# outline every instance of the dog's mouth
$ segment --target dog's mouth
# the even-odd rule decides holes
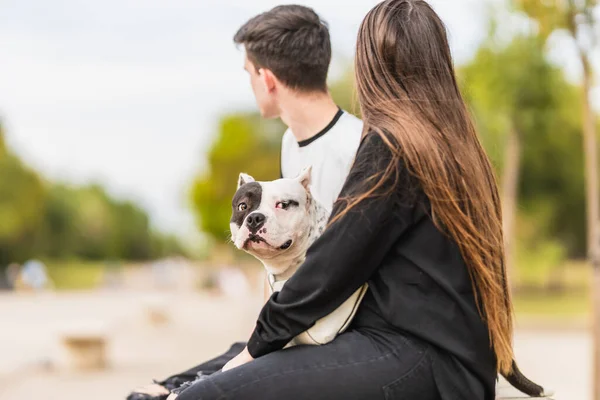
[[[256,243],[265,243],[266,245],[270,247],[275,248],[275,247],[268,243],[264,238],[259,235],[251,233],[248,237],[244,243],[243,248],[247,250],[249,242]],[[277,248],[280,250],[286,250],[290,248],[293,243],[293,241],[292,240],[288,240],[282,245]]]
[[[291,246],[293,242],[292,240],[289,240],[284,243],[284,244],[279,247],[281,250],[285,250],[291,247]]]
[[[260,243],[262,242],[268,245],[268,244],[265,239],[258,235],[251,233],[250,233],[248,237],[245,241],[242,248],[247,249],[249,243],[251,242],[256,243]]]

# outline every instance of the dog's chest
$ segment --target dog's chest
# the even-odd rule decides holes
[[[287,279],[277,281],[273,274],[269,274],[268,277],[270,289],[270,294],[281,291]]]

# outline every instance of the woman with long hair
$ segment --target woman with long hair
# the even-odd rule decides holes
[[[213,399],[469,399],[494,399],[497,372],[510,376],[513,368],[512,309],[505,268],[500,200],[493,170],[480,142],[457,85],[445,28],[435,11],[423,0],[387,0],[374,7],[365,18],[358,33],[355,69],[358,97],[365,127],[358,154],[324,234],[308,250],[306,261],[278,294],[274,294],[262,310],[247,347],[220,372],[198,382],[178,395],[180,400]],[[327,345],[318,346],[296,346],[280,351],[289,341],[335,309],[366,282],[370,286],[349,329]]]

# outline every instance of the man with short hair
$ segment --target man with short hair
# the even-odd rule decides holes
[[[234,41],[245,48],[245,70],[249,73],[251,85],[261,114],[264,118],[280,118],[289,127],[283,137],[281,159],[281,175],[285,178],[296,177],[305,166],[312,165],[313,173],[311,189],[313,196],[323,205],[330,209],[340,192],[359,144],[362,130],[362,121],[341,109],[336,105],[327,89],[327,75],[331,58],[331,48],[328,27],[312,9],[294,4],[276,7],[249,20],[235,35]]]
[[[234,42],[245,47],[245,69],[250,76],[251,86],[263,118],[280,118],[289,127],[283,136],[281,155],[281,178],[295,178],[305,166],[312,166],[311,192],[315,199],[330,210],[341,190],[359,145],[362,132],[362,121],[337,107],[328,91],[326,82],[331,56],[331,44],[327,25],[311,8],[295,5],[286,5],[276,7],[251,19],[241,27],[234,37]],[[171,377],[155,385],[141,389],[129,396],[129,400],[165,399],[172,388],[177,392],[187,387],[185,383],[218,371],[245,347],[245,343],[236,343],[224,354],[185,372]],[[265,285],[265,302],[268,298],[268,285]]]

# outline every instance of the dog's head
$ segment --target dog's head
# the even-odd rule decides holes
[[[315,226],[313,205],[309,187],[311,179],[311,167],[304,170],[296,179],[281,179],[269,182],[257,182],[250,175],[240,174],[237,191],[232,202],[232,215],[230,223],[232,240],[238,249],[242,249],[253,255],[261,261],[292,259],[304,253],[310,244],[309,239]]]

